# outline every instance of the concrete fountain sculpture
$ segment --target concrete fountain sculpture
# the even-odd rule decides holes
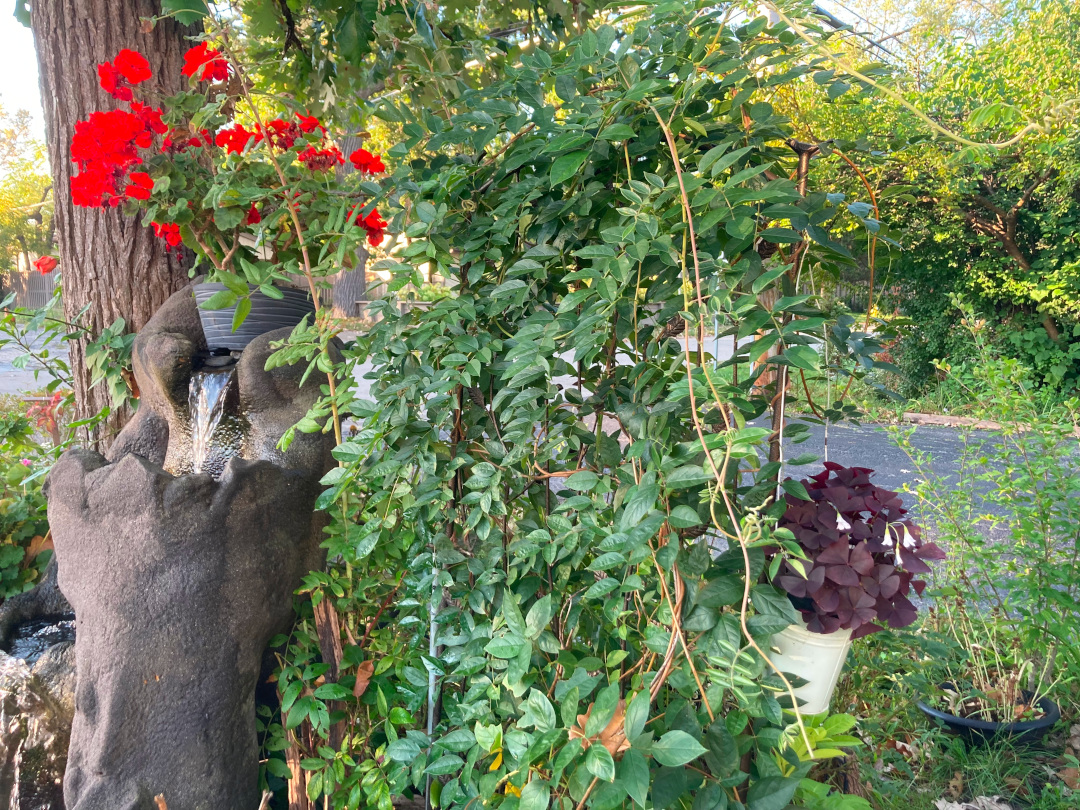
[[[330,436],[301,433],[284,453],[276,445],[283,432],[305,414],[320,392],[316,380],[300,386],[302,367],[264,368],[273,341],[286,337],[288,329],[260,335],[237,358],[211,359],[190,287],[172,296],[134,341],[134,369],[141,395],[140,409],[105,457],[88,450],[71,450],[63,455],[48,478],[49,519],[56,550],[59,586],[77,615],[75,711],[63,791],[67,810],[155,810],[154,796],[162,794],[170,810],[254,810],[260,803],[254,693],[266,644],[292,622],[292,595],[306,572],[321,565],[321,520],[313,511],[320,479],[332,465]],[[214,379],[221,384],[220,442],[192,430],[192,378],[202,365],[233,366]]]

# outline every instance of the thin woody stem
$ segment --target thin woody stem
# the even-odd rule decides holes
[[[785,675],[753,638],[748,628],[747,617],[751,583],[748,540],[742,531],[724,484],[727,466],[730,458],[730,444],[723,461],[724,473],[718,469],[707,443],[697,410],[693,376],[693,367],[688,339],[685,343],[685,361],[689,382],[690,414],[703,451],[715,478],[717,487],[722,496],[739,543],[744,561],[744,592],[740,609],[740,623],[743,634],[749,644],[763,659],[782,681],[792,701],[794,714],[805,744],[812,758],[813,747],[801,715],[793,687]],[[668,124],[655,108],[650,106],[665,136],[676,174],[688,229],[695,273],[695,295],[698,302],[702,301],[702,289],[692,212],[688,195],[686,191],[674,136]],[[713,507],[716,498],[710,498],[710,507],[714,524],[719,526]],[[723,410],[723,403],[718,401],[717,405]]]
[[[301,252],[304,273],[315,307],[317,321],[322,311],[318,292],[312,272],[312,266],[295,199],[287,197],[285,201]],[[242,94],[250,109],[260,132],[267,133],[261,114],[250,94],[243,70],[230,44],[227,31],[222,25],[221,30],[223,45],[237,73]],[[342,442],[341,422],[337,403],[336,379],[332,371],[327,371],[327,377],[335,438],[337,445]],[[289,184],[281,167],[272,139],[267,135],[263,135],[270,159],[283,191],[288,191]],[[329,351],[326,345],[322,345],[321,352],[329,361]]]

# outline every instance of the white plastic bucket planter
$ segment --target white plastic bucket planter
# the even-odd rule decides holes
[[[769,651],[771,660],[782,672],[795,675],[807,681],[806,685],[795,688],[795,694],[801,701],[800,711],[804,714],[817,714],[828,710],[837,683],[851,642],[851,630],[840,630],[830,634],[809,633],[804,623],[792,625],[772,637],[773,650]]]

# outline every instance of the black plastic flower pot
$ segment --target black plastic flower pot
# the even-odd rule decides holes
[[[951,732],[974,744],[979,744],[998,738],[1007,738],[1014,743],[1028,744],[1038,742],[1061,718],[1059,706],[1046,697],[1039,699],[1037,706],[1044,712],[1042,717],[1035,720],[1014,722],[994,722],[956,716],[935,708],[920,700],[915,703],[923,713],[933,720],[941,722]],[[952,683],[944,683],[939,686],[944,689],[953,687]],[[1031,697],[1031,693],[1025,691],[1023,694],[1026,700]]]
[[[279,299],[272,298],[255,289],[251,296],[251,310],[235,333],[232,328],[235,306],[222,309],[204,309],[201,305],[226,287],[220,283],[200,283],[194,285],[194,296],[210,353],[226,351],[242,351],[255,338],[265,333],[286,327],[294,328],[304,317],[315,314],[315,307],[309,292],[295,289],[281,288],[283,298]]]

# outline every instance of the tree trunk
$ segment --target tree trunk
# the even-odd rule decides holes
[[[340,273],[334,282],[333,291],[333,309],[336,316],[350,318],[363,315],[356,303],[366,299],[366,268],[368,257],[368,252],[363,246],[357,250],[355,259],[351,268],[347,267]]]
[[[54,192],[54,223],[63,274],[63,299],[66,318],[72,322],[86,306],[83,322],[94,335],[121,317],[129,330],[139,330],[169,295],[188,282],[186,254],[171,251],[134,217],[126,216],[118,209],[77,208],[71,203],[70,182],[74,167],[69,156],[74,124],[96,110],[109,110],[119,105],[98,86],[96,65],[114,57],[121,48],[133,48],[148,57],[154,77],[140,88],[152,93],[173,94],[184,88],[183,54],[190,45],[184,38],[196,30],[179,25],[170,19],[160,21],[147,34],[140,19],[161,13],[156,0],[33,0],[30,21],[36,45]],[[76,405],[76,419],[87,419],[112,404],[105,386],[91,387],[85,356],[87,341],[84,337],[69,344]],[[114,409],[107,419],[85,436],[88,441],[99,448],[106,448],[130,415],[126,408]]]
[[[343,268],[334,281],[332,293],[332,305],[335,316],[349,318],[364,314],[358,311],[357,302],[366,298],[366,267],[369,253],[362,245],[356,252],[355,259]],[[359,136],[347,136],[340,142],[340,148],[346,156],[363,146],[363,138]],[[339,182],[347,175],[351,174],[355,171],[349,164],[336,169]]]

